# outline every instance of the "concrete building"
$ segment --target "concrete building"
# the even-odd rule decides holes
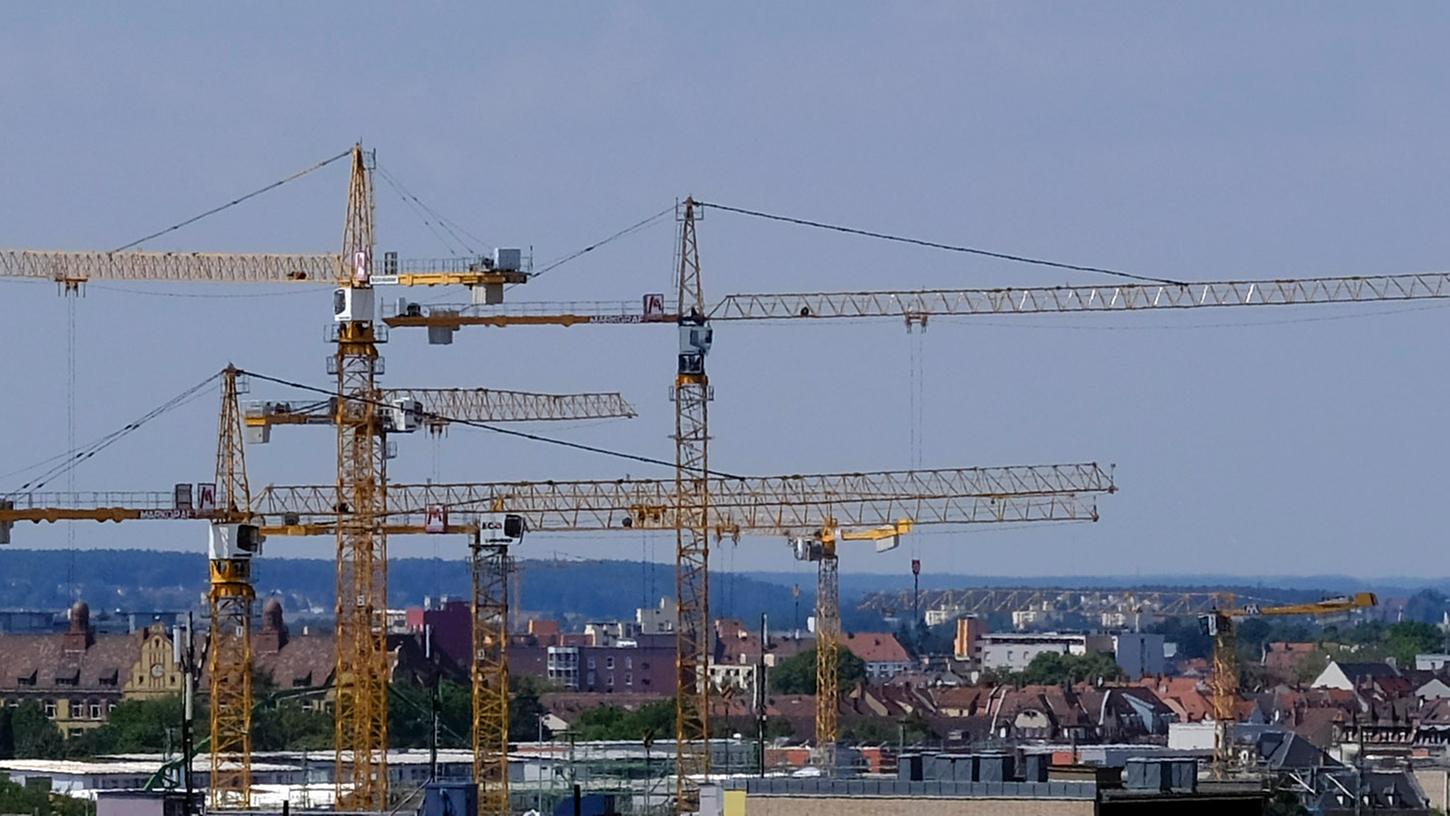
[[[657,608],[637,608],[636,613],[636,621],[639,633],[649,635],[673,634],[678,616],[678,605],[672,598],[662,597]]]
[[[981,669],[1023,671],[1037,655],[1047,653],[1081,655],[1092,653],[1114,654],[1113,636],[1101,634],[1073,633],[991,633],[981,637]]]
[[[50,611],[34,610],[0,610],[0,634],[41,634],[54,632],[56,625],[55,620],[57,616]]]
[[[1135,681],[1146,675],[1162,675],[1165,670],[1165,639],[1163,635],[1137,632],[1117,634],[1113,636],[1115,661],[1122,668],[1128,680]]]
[[[1055,769],[1042,781],[928,781],[821,779],[731,779],[724,784],[723,803],[710,812],[711,816],[907,816],[1116,816],[1172,814],[1176,816],[1260,816],[1267,802],[1267,793],[1257,784],[1160,784],[1161,775],[1110,769]],[[1147,760],[1135,764],[1138,769],[1158,764]],[[713,799],[702,792],[702,804]]]
[[[675,652],[673,648],[650,647],[547,646],[547,676],[551,683],[572,691],[610,693],[671,694],[674,689]]]
[[[976,670],[981,668],[982,646],[982,639],[990,630],[986,616],[970,615],[958,618],[956,622],[956,631],[954,639],[954,657],[958,660],[966,662],[968,669]]]

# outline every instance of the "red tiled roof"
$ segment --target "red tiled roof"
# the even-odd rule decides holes
[[[855,656],[868,663],[903,663],[910,662],[910,658],[906,651],[891,633],[864,633],[847,634],[842,643]]]
[[[146,633],[95,635],[91,644],[82,651],[66,651],[66,634],[11,634],[0,636],[0,691],[38,692],[42,691],[109,690],[121,691],[127,683],[132,669],[140,658]],[[63,678],[65,685],[59,683],[56,678]]]

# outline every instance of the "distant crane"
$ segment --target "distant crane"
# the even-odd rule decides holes
[[[841,633],[839,597],[837,541],[876,541],[878,553],[898,547],[900,536],[910,532],[914,523],[909,519],[900,519],[892,524],[864,530],[852,531],[841,530],[831,518],[826,523],[812,536],[795,538],[792,543],[793,552],[798,561],[816,562],[818,571],[816,606],[816,704],[815,716],[816,756],[817,765],[828,775],[835,775],[837,768],[836,749],[839,738],[838,722],[840,695],[838,670]]]
[[[1213,638],[1213,656],[1210,680],[1211,702],[1215,724],[1215,738],[1213,760],[1213,772],[1216,778],[1224,778],[1233,763],[1233,725],[1237,719],[1239,677],[1235,620],[1245,618],[1293,616],[1320,616],[1338,614],[1376,606],[1378,602],[1375,593],[1363,592],[1350,595],[1333,597],[1310,603],[1264,606],[1249,604],[1234,608],[1233,594],[1224,595],[1225,606],[1199,615],[1200,627],[1205,634]]]

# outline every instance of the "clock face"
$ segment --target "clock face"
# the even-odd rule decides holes
[[[161,678],[164,674],[164,667],[159,663],[151,665],[150,672],[153,678]]]

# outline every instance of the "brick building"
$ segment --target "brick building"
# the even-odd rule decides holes
[[[102,725],[116,704],[125,699],[141,699],[180,693],[183,677],[172,659],[172,639],[162,623],[131,634],[97,634],[91,624],[89,606],[82,601],[72,605],[66,632],[50,634],[9,634],[0,636],[0,704],[14,708],[27,701],[36,701],[66,736]]]

